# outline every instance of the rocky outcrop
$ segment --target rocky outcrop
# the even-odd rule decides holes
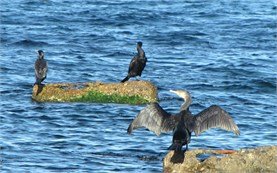
[[[174,151],[169,152],[164,159],[163,164],[163,169],[165,173],[198,172],[204,173],[225,172],[250,172],[273,172],[277,172],[277,146],[270,146],[266,147],[261,147],[253,149],[242,149],[237,151],[213,150],[195,150],[187,151],[185,154],[181,153],[174,153]]]
[[[137,104],[141,104],[158,101],[157,94],[157,88],[151,83],[147,81],[129,81],[124,83],[105,83],[99,82],[77,83],[61,83],[41,85],[40,86],[36,85],[33,88],[33,92],[32,97],[35,101],[44,102],[87,102],[110,103],[116,103]]]

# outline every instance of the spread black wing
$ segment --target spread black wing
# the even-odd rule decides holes
[[[194,121],[194,126],[193,128],[196,136],[210,128],[220,128],[225,130],[234,132],[237,135],[241,134],[240,133],[238,126],[236,125],[230,115],[225,111],[221,108],[218,106],[214,105],[207,108],[205,109],[196,115]]]
[[[142,110],[140,112],[136,117],[131,123],[128,128],[127,133],[131,134],[133,130],[139,128],[144,127],[152,131],[158,136],[162,133],[166,132],[171,131],[175,128],[178,123],[179,119],[180,121],[180,116],[172,116],[164,110],[162,109],[158,103],[154,103],[150,104]]]

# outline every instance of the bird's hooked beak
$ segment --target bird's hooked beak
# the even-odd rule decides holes
[[[175,90],[170,90],[168,91],[174,93],[178,95]]]
[[[185,110],[189,107],[192,102],[191,97],[188,91],[184,90],[168,90],[173,93],[174,93],[180,97],[184,99],[184,102],[181,107],[181,110]]]
[[[176,90],[169,90],[169,92],[173,93],[182,98],[183,98],[181,94]]]
[[[169,90],[169,91],[178,95],[178,96],[185,95],[190,95],[188,91],[184,90]]]
[[[177,95],[182,98],[184,98],[184,94],[187,93],[185,91],[177,90],[168,90],[171,92]]]
[[[191,99],[191,97],[188,91],[184,90],[169,90],[170,92],[174,93],[180,97],[187,101],[190,99]]]
[[[41,50],[37,50],[38,57],[44,57],[44,52]]]

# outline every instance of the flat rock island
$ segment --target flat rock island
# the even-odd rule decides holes
[[[158,101],[157,87],[149,81],[128,81],[124,83],[108,83],[98,82],[76,83],[59,83],[40,85],[34,85],[32,95],[32,99],[39,102],[86,102],[109,103],[136,104],[144,104]]]

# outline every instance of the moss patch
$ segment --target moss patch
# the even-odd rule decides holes
[[[73,98],[69,101],[76,102],[89,102],[106,103],[113,103],[130,104],[144,104],[150,102],[137,95],[132,96],[128,96],[117,94],[112,94],[108,95],[95,91],[91,91],[87,93],[87,94],[80,97]]]

